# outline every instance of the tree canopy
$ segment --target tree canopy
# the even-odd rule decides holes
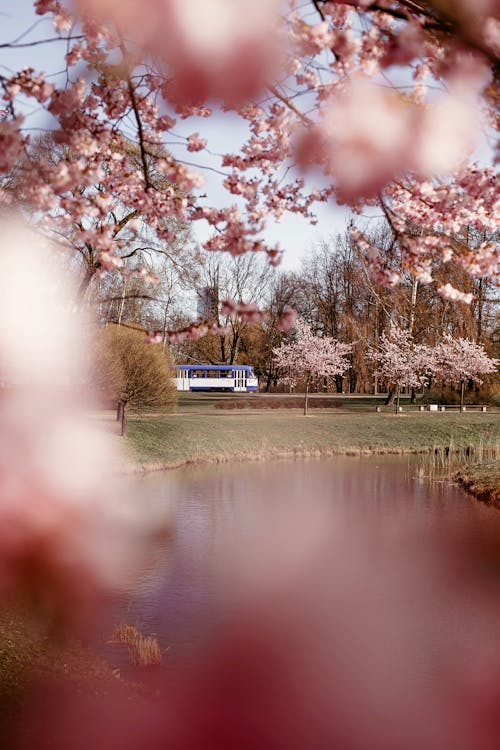
[[[45,44],[63,40],[65,75],[50,79],[33,67],[0,75],[3,109],[0,124],[0,171],[7,176],[29,152],[34,139],[25,116],[27,102],[32,99],[49,114],[52,137],[64,150],[64,159],[41,158],[30,164],[29,176],[0,193],[3,204],[30,206],[32,213],[44,212],[44,225],[56,232],[78,226],[83,247],[92,249],[92,264],[106,270],[122,264],[120,234],[126,228],[126,245],[133,245],[139,216],[160,241],[170,242],[176,226],[205,221],[212,230],[203,247],[237,254],[264,250],[272,263],[280,262],[281,248],[265,243],[266,220],[294,211],[315,222],[314,205],[326,201],[349,204],[354,216],[353,237],[378,283],[394,286],[402,278],[388,263],[387,248],[368,238],[362,216],[385,215],[393,241],[400,245],[404,267],[423,284],[435,284],[444,298],[470,302],[470,293],[434,278],[442,262],[460,266],[475,278],[499,278],[499,250],[494,234],[498,225],[499,205],[493,165],[492,128],[497,124],[498,24],[495,1],[450,0],[373,2],[367,0],[294,2],[217,0],[215,4],[177,0],[116,3],[82,0],[76,5],[56,0],[34,0],[35,12],[51,19],[55,30]],[[203,129],[206,118],[223,113],[244,123],[247,137],[223,154],[213,154]],[[207,168],[219,174],[229,202],[216,206],[200,188]],[[39,44],[30,31],[2,44],[3,51]],[[185,137],[176,129],[192,121],[193,132]],[[474,149],[481,145],[482,160],[476,160]]]

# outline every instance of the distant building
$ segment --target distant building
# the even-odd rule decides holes
[[[199,319],[208,320],[216,318],[218,305],[218,291],[216,287],[205,286],[198,291],[197,314]]]

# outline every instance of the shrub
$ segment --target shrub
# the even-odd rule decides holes
[[[424,404],[455,405],[460,405],[460,392],[449,389],[432,389],[425,392],[418,403]],[[473,389],[465,393],[465,404],[496,405],[496,396],[489,388],[482,388],[478,390]]]
[[[228,398],[221,400],[215,404],[215,408],[228,410],[248,408],[257,409],[278,409],[282,408],[289,409],[293,408],[302,409],[303,405],[301,399],[288,396],[266,398],[252,397],[251,399],[238,397],[232,399]],[[343,405],[343,401],[324,398],[312,398],[309,402],[309,408],[341,408]]]
[[[125,431],[125,410],[127,406],[144,407],[161,406],[172,407],[178,397],[173,379],[172,360],[169,350],[164,350],[160,344],[146,344],[144,331],[125,326],[109,325],[99,331],[96,343],[96,353],[93,377],[94,386],[104,400],[116,402],[118,409],[117,417],[122,419],[122,435]]]

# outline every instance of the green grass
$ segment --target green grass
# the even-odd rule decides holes
[[[401,415],[351,412],[342,414],[339,410],[315,412],[306,417],[294,410],[281,410],[261,412],[214,410],[213,414],[192,412],[169,415],[130,416],[127,439],[135,461],[144,466],[174,466],[189,462],[258,458],[262,459],[290,455],[329,454],[356,452],[423,452],[452,445],[454,449],[483,446],[498,446],[500,442],[500,416],[495,413],[426,413],[414,412]]]
[[[500,461],[493,461],[475,465],[467,466],[457,474],[457,478],[464,487],[472,494],[479,499],[500,508]]]

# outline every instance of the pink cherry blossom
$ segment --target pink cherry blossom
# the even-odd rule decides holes
[[[83,227],[80,237],[111,267],[123,251],[124,236],[113,236],[113,195],[138,212],[161,240],[172,240],[168,219],[184,222],[207,221],[212,230],[204,248],[236,254],[264,251],[273,265],[280,263],[282,250],[265,242],[266,223],[293,212],[315,224],[314,205],[336,198],[360,213],[378,203],[388,218],[405,266],[423,283],[433,283],[435,268],[443,262],[459,265],[474,277],[499,278],[499,248],[489,235],[479,247],[458,249],[455,240],[468,225],[492,235],[499,222],[498,194],[492,167],[466,163],[480,128],[495,122],[494,74],[496,3],[433,3],[424,10],[395,2],[379,8],[368,2],[318,2],[309,14],[300,4],[278,5],[277,1],[223,0],[186,2],[179,0],[123,0],[83,0],[70,6],[57,0],[36,0],[35,11],[52,19],[62,39],[70,27],[76,32],[63,46],[67,65],[81,64],[76,78],[48,83],[44,74],[30,66],[3,77],[0,169],[5,173],[25,160],[37,139],[20,116],[18,103],[30,96],[50,113],[52,137],[71,156],[64,165],[43,158],[15,182],[15,193],[1,189],[0,203],[29,205],[41,228],[65,235],[70,227]],[[207,140],[198,119],[213,116],[215,98],[245,123],[247,135],[227,153],[205,155],[211,166],[219,158],[220,185],[238,201],[211,205],[211,197],[198,192],[204,181],[199,170],[182,162],[186,151],[164,153],[154,165],[170,185],[161,195],[152,189],[146,158],[151,148],[161,149],[175,123],[174,114],[194,122],[186,149],[200,154],[200,166]],[[401,276],[389,266],[383,248],[370,247],[365,254],[375,279],[388,286],[401,282]],[[142,156],[132,170],[124,154],[125,140],[132,140]],[[291,167],[297,161],[308,171],[307,177],[298,177]],[[411,66],[403,76],[400,66]]]
[[[207,144],[207,140],[200,137],[199,133],[197,132],[188,137],[188,143],[187,150],[193,152],[201,151],[205,148]]]
[[[149,344],[155,344],[162,343],[164,339],[163,333],[160,331],[149,331],[145,339],[146,343]]]
[[[278,3],[274,0],[262,0],[257,4],[248,0],[213,0],[208,4],[203,0],[194,0],[188,4],[180,0],[146,0],[146,4],[133,0],[122,2],[115,0],[79,0],[85,12],[97,15],[101,18],[110,18],[126,33],[161,56],[175,71],[163,90],[166,97],[182,104],[201,104],[208,98],[216,97],[228,102],[242,102],[260,92],[276,65],[278,41],[274,30]]]
[[[386,380],[389,385],[397,388],[398,393],[403,386],[414,388],[427,384],[432,370],[432,353],[429,346],[421,344],[416,344],[410,332],[392,322],[388,331],[384,331],[380,338],[378,349],[370,353],[370,358],[376,362],[379,375]]]
[[[0,355],[2,363],[2,417],[0,421],[0,594],[29,592],[50,607],[53,615],[75,623],[91,616],[95,597],[109,586],[120,586],[131,559],[140,552],[140,545],[148,524],[147,520],[134,530],[125,501],[121,511],[113,510],[107,480],[120,465],[120,459],[106,435],[82,417],[86,397],[83,392],[89,357],[88,340],[89,324],[75,306],[71,277],[61,271],[61,263],[54,248],[21,226],[4,220],[1,224],[0,271]]]
[[[500,360],[489,357],[483,346],[461,337],[455,338],[449,334],[445,334],[435,347],[433,358],[433,368],[435,376],[443,382],[454,383],[470,380],[479,383],[483,382],[481,376],[494,373],[500,364]]]
[[[17,163],[25,143],[25,140],[21,132],[22,118],[18,117],[10,121],[4,117],[0,119],[0,171],[9,172]]]
[[[473,297],[472,293],[464,293],[459,290],[455,288],[449,283],[438,287],[438,292],[446,299],[463,302],[466,304],[471,304]]]
[[[303,319],[297,319],[293,328],[294,335],[293,340],[283,343],[280,347],[273,349],[274,357],[276,366],[281,373],[281,381],[291,386],[295,385],[299,379],[304,380],[305,386],[304,415],[308,413],[308,393],[313,380],[322,377],[332,377],[338,375],[343,375],[349,366],[348,356],[352,349],[352,345],[342,343],[331,337],[322,337],[314,335],[309,325]]]
[[[243,320],[253,324],[258,323],[265,319],[265,313],[259,310],[258,306],[254,303],[249,303],[237,302],[228,299],[221,302],[221,311],[222,315],[230,315],[235,314]]]
[[[298,156],[303,166],[318,164],[328,174],[334,177],[339,198],[347,203],[360,196],[373,197],[393,178],[409,170],[424,176],[446,174],[453,171],[467,150],[472,146],[475,129],[475,112],[473,103],[458,94],[444,95],[439,103],[428,105],[422,109],[393,93],[387,93],[379,86],[361,78],[353,80],[322,116],[321,122],[304,133],[299,141]]]

